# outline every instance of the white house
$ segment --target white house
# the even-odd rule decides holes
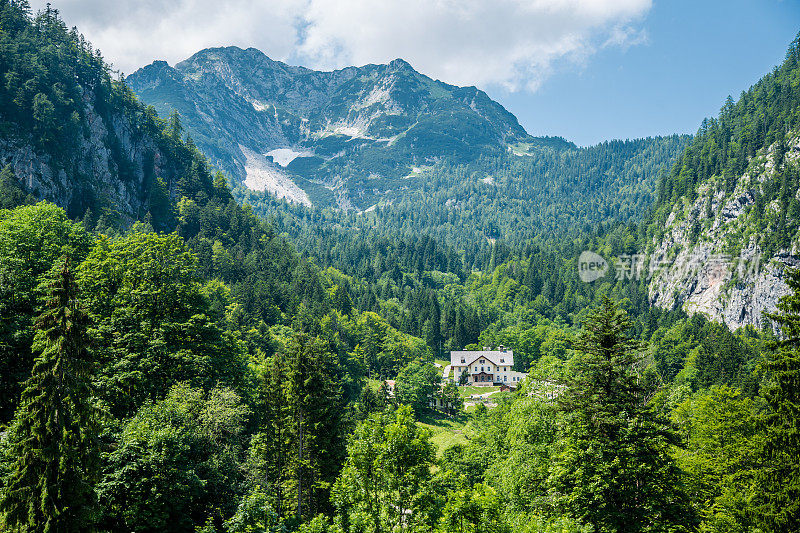
[[[503,346],[499,346],[495,351],[487,347],[480,351],[450,351],[450,365],[453,379],[458,383],[462,374],[467,373],[467,381],[468,385],[482,386],[502,385],[517,386],[528,374],[513,371],[514,360],[513,351]]]

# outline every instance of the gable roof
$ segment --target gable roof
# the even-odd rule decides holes
[[[514,362],[513,355],[513,350],[503,348],[503,350],[498,349],[496,350],[467,351],[450,351],[450,361],[452,366],[460,366],[469,365],[479,358],[485,358],[496,366],[504,365],[513,366]],[[461,361],[462,357],[464,360],[463,364]]]

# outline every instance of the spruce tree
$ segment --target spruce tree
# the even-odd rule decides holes
[[[45,295],[43,309],[36,321],[33,349],[37,356],[30,378],[25,383],[20,404],[8,433],[4,460],[6,473],[0,494],[0,508],[7,527],[20,532],[74,532],[91,530],[95,519],[96,497],[93,486],[98,470],[98,457],[96,416],[92,402],[91,365],[86,333],[88,320],[77,301],[77,288],[67,260],[62,260],[54,266],[40,287]]]
[[[600,306],[592,311],[574,345],[577,352],[575,367],[557,401],[563,415],[563,429],[551,469],[550,491],[558,511],[584,523],[590,524],[598,531],[663,531],[676,524],[691,522],[684,511],[678,472],[669,455],[669,445],[677,441],[667,422],[659,417],[646,402],[645,390],[640,385],[634,370],[641,348],[638,342],[626,334],[632,325],[627,314],[605,296]]]
[[[764,531],[800,531],[800,269],[789,272],[787,282],[793,293],[780,299],[777,313],[769,316],[780,326],[783,338],[766,357],[765,368],[769,380],[764,395],[769,408],[761,421],[763,433],[763,438],[757,458],[761,466],[756,473],[754,500],[757,521]]]
[[[295,513],[298,518],[308,518],[328,509],[328,495],[345,455],[343,432],[344,402],[340,376],[341,370],[336,359],[322,340],[299,334],[286,350],[287,371],[285,387],[290,419],[289,435],[294,448],[289,461],[296,493],[296,504]]]

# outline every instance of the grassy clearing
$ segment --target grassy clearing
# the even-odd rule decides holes
[[[472,432],[469,416],[463,414],[456,417],[450,418],[438,413],[428,413],[420,417],[417,423],[419,426],[428,429],[431,433],[431,442],[436,446],[437,454],[437,458],[442,456],[443,452],[450,447],[456,444],[465,444]]]
[[[450,365],[450,361],[445,360],[441,359],[435,359],[435,363],[436,363],[440,364],[443,368],[449,365]]]
[[[498,386],[493,386],[489,387],[485,386],[464,386],[459,388],[459,393],[463,399],[467,399],[473,395],[483,394],[491,392],[497,391],[501,388]]]

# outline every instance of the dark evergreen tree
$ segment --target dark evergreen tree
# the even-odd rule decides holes
[[[778,305],[779,312],[770,316],[780,327],[783,337],[774,351],[768,354],[765,366],[769,379],[764,395],[769,408],[762,420],[764,436],[758,459],[761,465],[757,473],[754,494],[757,521],[765,531],[800,531],[800,270],[794,270],[789,273],[787,281],[793,293],[782,298]]]
[[[255,481],[270,498],[273,507],[278,513],[282,513],[285,506],[284,501],[288,496],[288,490],[285,486],[289,477],[288,461],[291,455],[291,407],[288,403],[286,386],[287,374],[287,362],[281,354],[276,354],[265,362],[264,369],[259,378],[259,385],[257,389],[257,413],[260,417],[261,431],[252,438],[250,453]]]
[[[669,446],[678,442],[667,422],[663,420],[646,404],[644,391],[633,368],[639,359],[640,344],[628,336],[631,323],[626,313],[604,295],[601,305],[590,313],[574,346],[578,353],[574,371],[566,383],[566,389],[558,396],[558,405],[564,417],[563,433],[556,444],[558,449],[551,468],[550,489],[558,510],[581,522],[593,525],[596,531],[665,531],[674,526],[692,523],[691,516],[683,505],[680,476],[669,455]]]
[[[87,344],[87,315],[81,310],[77,297],[77,288],[67,259],[56,264],[41,288],[46,292],[42,312],[37,319],[33,350],[38,354],[30,378],[26,381],[20,404],[9,431],[7,447],[4,458],[7,473],[0,490],[0,510],[8,527],[21,532],[80,532],[90,530],[96,518],[97,500],[93,486],[98,472],[98,427],[91,386],[92,363]]]
[[[328,499],[330,488],[337,475],[344,456],[343,420],[344,414],[343,392],[339,376],[341,371],[333,354],[329,352],[325,343],[320,340],[301,335],[294,339],[287,351],[287,374],[286,389],[291,421],[289,430],[290,438],[294,449],[291,453],[290,466],[296,498],[295,514],[299,518],[309,518],[324,510],[330,510]]]

